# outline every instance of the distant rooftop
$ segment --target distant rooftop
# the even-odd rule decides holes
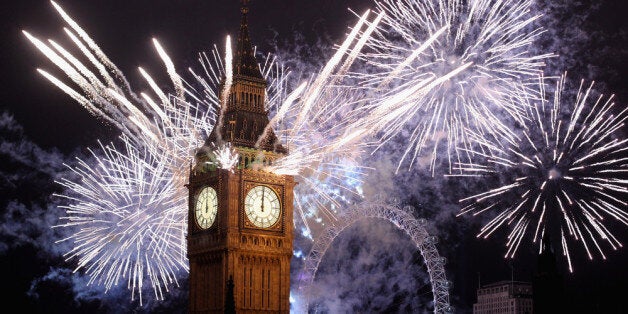
[[[482,289],[484,288],[488,288],[500,286],[513,284],[520,285],[532,285],[532,283],[530,282],[518,281],[502,280],[504,281],[500,281],[484,285],[482,285]]]

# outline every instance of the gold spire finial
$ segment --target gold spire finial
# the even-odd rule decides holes
[[[241,10],[242,14],[246,15],[248,12],[248,4],[249,0],[241,0],[242,5]]]

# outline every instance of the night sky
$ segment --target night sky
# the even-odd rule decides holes
[[[31,312],[61,313],[82,312],[184,312],[187,305],[186,277],[182,279],[165,301],[141,306],[130,302],[126,288],[117,289],[104,296],[83,289],[83,283],[69,280],[73,264],[63,261],[61,254],[68,248],[54,243],[61,234],[50,229],[60,212],[52,195],[62,189],[52,181],[66,171],[62,164],[86,153],[86,148],[97,146],[97,140],[112,141],[117,135],[115,128],[102,123],[36,72],[36,68],[53,69],[53,65],[22,36],[23,28],[39,38],[62,38],[64,23],[49,2],[25,0],[4,3],[0,12],[2,36],[0,62],[2,66],[0,128],[0,201],[3,211],[0,220],[0,265],[6,300]],[[165,72],[151,42],[151,37],[157,37],[179,69],[197,66],[197,53],[222,45],[226,34],[236,35],[240,17],[239,1],[135,1],[62,1],[58,2],[91,36],[138,90],[147,88],[136,69],[138,65],[150,70],[166,88],[169,79],[155,74]],[[482,221],[454,217],[455,197],[462,184],[452,179],[431,180],[428,174],[417,171],[391,176],[398,185],[395,192],[402,202],[418,207],[420,215],[433,221],[433,232],[438,236],[441,255],[448,258],[447,271],[453,286],[450,299],[458,313],[470,313],[478,284],[510,279],[530,281],[536,267],[536,250],[527,244],[515,260],[505,260],[502,237],[480,241],[474,237]],[[615,102],[623,107],[628,103],[627,74],[628,43],[627,8],[623,1],[609,0],[599,1],[539,0],[538,10],[546,14],[539,23],[549,30],[535,48],[561,55],[548,63],[548,71],[555,75],[567,70],[570,77],[595,80],[600,92],[616,95]],[[372,1],[334,1],[259,0],[251,2],[249,23],[252,40],[261,52],[299,51],[304,68],[318,68],[331,55],[333,45],[339,43],[356,20],[349,8],[359,13],[372,6]],[[561,259],[558,267],[563,276],[567,295],[566,312],[578,310],[589,313],[627,313],[628,303],[622,297],[628,290],[628,255],[624,249],[608,251],[607,260],[587,261],[580,253],[574,262],[575,273],[569,273]],[[420,260],[402,235],[381,226],[368,233],[359,227],[370,228],[365,224],[359,224],[337,242],[339,252],[344,246],[354,257],[364,253],[355,251],[356,242],[374,240],[373,232],[399,239],[400,245],[387,253],[380,252],[390,239],[378,248],[378,254],[403,255],[400,259],[392,260],[386,267],[400,272],[381,270],[384,282],[408,269],[420,271]],[[406,285],[420,294],[425,294],[425,282],[413,272],[417,279]],[[618,225],[614,230],[620,241],[628,240],[628,228]],[[352,295],[350,282],[344,282],[343,295]],[[387,161],[371,160],[376,165],[386,165]],[[409,298],[414,302],[422,302],[425,298]],[[376,250],[377,244],[364,250]],[[389,307],[395,310],[403,312],[403,308]],[[368,273],[376,272],[379,268],[374,267]],[[326,267],[333,269],[329,260]]]

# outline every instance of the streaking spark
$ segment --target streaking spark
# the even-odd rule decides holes
[[[219,90],[221,79],[230,75],[230,44],[225,51],[224,61],[217,50],[201,55],[202,72],[189,71],[193,79],[188,81],[178,74],[172,61],[156,39],[153,43],[164,64],[173,85],[174,94],[162,90],[146,70],[140,67],[139,71],[151,90],[139,94],[133,91],[124,75],[109,59],[82,28],[58,5],[52,1],[53,6],[71,28],[63,29],[80,52],[79,57],[50,39],[47,43],[24,31],[24,35],[67,76],[69,82],[59,79],[48,71],[37,70],[46,78],[97,117],[117,127],[122,134],[120,140],[126,149],[119,151],[112,146],[104,146],[95,154],[96,166],[79,160],[79,166],[69,167],[82,176],[80,181],[61,181],[69,193],[61,195],[70,201],[61,227],[80,228],[76,235],[63,240],[74,241],[76,247],[66,256],[78,262],[77,269],[87,270],[93,284],[101,284],[109,289],[126,279],[133,301],[137,294],[142,304],[143,288],[152,287],[156,298],[161,299],[180,269],[187,271],[185,248],[188,170],[192,159],[219,119],[221,104],[228,89]],[[346,161],[358,154],[356,141],[349,141],[340,125],[331,120],[346,117],[345,125],[349,125],[351,115],[346,113],[350,106],[337,105],[351,102],[346,93],[333,94],[331,86],[346,72],[352,60],[340,57],[358,36],[357,32],[347,39],[347,47],[338,53],[339,57],[310,81],[289,93],[285,90],[287,73],[269,56],[262,71],[270,84],[267,107],[275,113],[272,127],[285,129],[276,132],[283,135],[293,153],[267,170],[279,173],[295,173],[303,181],[302,192],[297,191],[298,207],[305,222],[309,214],[321,208],[329,211],[330,206],[322,206],[324,202],[337,202],[348,188],[343,183],[357,184],[355,177],[361,174],[360,167]],[[217,144],[212,152],[214,165],[230,170],[238,159],[231,147]],[[160,226],[148,225],[146,217],[159,219]],[[332,211],[325,213],[333,220]],[[315,139],[330,139],[323,143]]]
[[[482,149],[473,152],[485,158],[485,163],[461,163],[458,168],[463,174],[491,178],[496,182],[502,181],[499,186],[460,200],[463,207],[459,215],[470,213],[478,215],[488,212],[497,213],[479,232],[478,237],[487,238],[500,228],[510,228],[506,243],[507,251],[505,257],[514,258],[518,248],[526,236],[530,236],[533,243],[539,242],[539,251],[542,247],[541,241],[547,232],[556,241],[560,238],[560,247],[567,261],[569,269],[573,273],[570,240],[580,244],[590,260],[597,253],[605,260],[604,243],[614,250],[621,248],[622,244],[609,228],[611,222],[628,225],[627,201],[628,183],[626,176],[628,169],[628,141],[622,133],[628,114],[628,108],[617,106],[613,101],[613,97],[594,96],[593,83],[587,86],[582,81],[575,99],[565,99],[565,74],[555,81],[553,99],[546,98],[547,78],[541,78],[537,95],[524,92],[519,99],[528,107],[527,123],[518,138],[503,146],[488,141],[478,134],[473,136]],[[568,106],[563,107],[563,102],[568,102]]]
[[[299,184],[295,188],[295,197],[298,221],[303,223],[302,231],[307,237],[313,234],[309,221],[321,222],[320,227],[324,228],[325,223],[333,224],[337,220],[336,215],[340,209],[361,196],[357,189],[363,176],[368,169],[360,165],[359,160],[365,150],[365,141],[372,130],[365,129],[355,130],[354,127],[361,116],[357,114],[355,109],[363,99],[363,95],[357,92],[350,86],[345,85],[348,73],[359,52],[376,27],[382,14],[372,17],[372,12],[368,10],[362,14],[345,39],[322,69],[285,96],[277,103],[269,103],[269,109],[274,114],[267,128],[273,128],[279,139],[285,140],[284,146],[290,150],[288,154],[264,169],[273,173],[293,175]]]
[[[171,285],[179,285],[177,278],[189,270],[185,254],[184,221],[180,220],[181,204],[186,204],[186,197],[179,192],[170,167],[159,160],[163,157],[144,150],[138,150],[127,137],[122,136],[123,149],[119,150],[112,144],[100,146],[98,151],[90,150],[94,161],[79,160],[75,166],[65,165],[78,176],[76,180],[64,179],[57,182],[68,189],[58,196],[68,199],[70,204],[62,206],[66,211],[66,216],[60,218],[62,222],[54,227],[75,230],[69,237],[58,241],[70,241],[74,243],[73,249],[64,254],[66,260],[77,260],[75,271],[83,269],[89,278],[88,285],[103,285],[106,292],[115,286],[125,284],[132,293],[132,300],[138,293],[141,304],[145,284],[149,284],[153,290],[155,299],[163,300]]]
[[[351,89],[341,85],[354,58],[346,57],[347,51],[360,49],[364,43],[363,36],[368,36],[370,32],[360,34],[361,29],[369,29],[365,26],[371,11],[366,11],[355,25],[352,31],[323,68],[318,73],[310,74],[310,79],[297,83],[291,81],[292,69],[286,69],[268,54],[260,70],[270,84],[267,93],[265,106],[270,116],[270,121],[258,139],[257,146],[271,129],[290,153],[279,158],[270,165],[264,165],[262,170],[283,175],[293,175],[299,184],[295,187],[295,207],[297,211],[295,222],[305,235],[312,236],[311,221],[323,225],[328,222],[334,223],[338,209],[360,195],[355,189],[366,169],[360,166],[357,160],[363,152],[362,141],[363,137],[351,137],[348,130],[358,118],[352,111],[361,97]],[[210,56],[204,53],[201,57],[204,73],[199,74],[190,70],[199,85],[205,87],[195,92],[204,92],[209,88],[217,90],[223,77],[228,81],[229,74],[218,53]],[[228,84],[224,84],[223,95]],[[297,86],[292,90],[287,86]],[[215,145],[221,145],[220,141]]]
[[[532,55],[527,48],[543,31],[530,26],[540,16],[529,13],[532,1],[499,0],[477,1],[443,0],[385,0],[377,2],[377,8],[385,13],[381,22],[382,26],[368,42],[360,58],[369,69],[368,75],[356,74],[371,93],[373,108],[384,108],[388,112],[379,119],[370,119],[369,124],[377,123],[381,142],[377,149],[401,135],[403,141],[397,172],[406,164],[408,170],[417,165],[428,167],[434,176],[437,164],[444,164],[448,169],[443,172],[452,173],[452,164],[470,161],[473,156],[469,153],[472,143],[466,130],[471,129],[483,135],[497,138],[513,136],[504,120],[520,121],[524,110],[506,101],[519,81],[539,74],[544,62],[552,54]],[[405,94],[404,100],[394,100]]]
[[[64,82],[47,71],[38,69],[41,74],[83,106],[92,114],[117,127],[121,133],[120,140],[126,149],[119,151],[112,146],[102,147],[94,157],[98,161],[95,166],[79,160],[75,171],[83,175],[80,182],[68,181],[61,182],[67,189],[68,206],[62,227],[81,228],[75,236],[63,240],[75,242],[75,248],[67,255],[78,262],[78,268],[85,270],[90,277],[90,284],[102,284],[107,290],[127,279],[132,301],[138,296],[141,305],[144,287],[152,287],[156,300],[162,300],[168,285],[176,284],[176,279],[180,270],[188,271],[185,241],[186,230],[188,168],[194,153],[211,130],[216,120],[216,110],[219,106],[219,98],[210,90],[195,98],[185,87],[186,82],[177,74],[173,63],[157,40],[152,40],[174,86],[175,95],[161,90],[147,71],[140,67],[139,72],[151,88],[151,92],[135,93],[121,71],[114,65],[80,26],[56,3],[52,5],[72,29],[63,29],[80,52],[79,58],[72,55],[69,50],[49,39],[47,44],[23,30],[24,35],[67,76],[70,82]],[[229,147],[216,147],[216,166],[229,169],[237,157],[229,154]],[[160,226],[146,223],[147,216],[159,220]],[[98,242],[112,237],[117,240],[98,246]],[[73,206],[89,208],[80,212]],[[136,254],[128,254],[131,247]]]

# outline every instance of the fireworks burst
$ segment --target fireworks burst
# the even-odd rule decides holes
[[[91,283],[102,284],[108,289],[120,282],[121,278],[127,278],[133,301],[137,293],[142,304],[142,290],[147,281],[153,289],[156,299],[161,300],[168,284],[176,283],[177,272],[182,269],[188,271],[185,242],[186,224],[188,166],[197,148],[201,146],[215,123],[220,100],[211,88],[197,94],[177,73],[172,62],[159,42],[153,38],[154,46],[163,61],[174,87],[175,95],[163,91],[146,71],[140,67],[139,72],[151,88],[153,93],[135,93],[120,70],[114,65],[80,26],[53,1],[54,7],[72,29],[64,30],[89,63],[85,64],[66,49],[49,39],[50,46],[24,30],[25,36],[66,75],[77,90],[46,71],[38,69],[41,74],[99,118],[116,126],[122,133],[120,140],[126,148],[121,152],[113,146],[101,147],[102,157],[94,153],[95,165],[79,160],[79,166],[71,169],[81,175],[80,182],[60,181],[73,196],[65,195],[71,203],[67,208],[64,227],[80,227],[79,232],[65,240],[74,241],[75,247],[68,255],[69,259],[78,258],[78,267],[87,271]],[[229,147],[223,145],[215,148],[215,166],[230,168],[238,156],[233,156]],[[107,242],[102,239],[115,239]]]
[[[62,223],[56,226],[77,230],[67,238],[59,241],[74,241],[75,247],[65,254],[67,260],[78,259],[75,271],[83,269],[90,278],[88,284],[101,284],[108,290],[126,280],[134,300],[137,291],[141,304],[145,275],[153,289],[156,299],[162,300],[169,285],[178,284],[177,277],[188,269],[185,253],[184,221],[180,212],[182,204],[186,204],[186,195],[181,194],[169,166],[160,161],[162,156],[137,149],[128,137],[122,136],[124,150],[117,150],[113,144],[101,147],[99,153],[90,150],[95,162],[78,161],[78,166],[66,166],[81,178],[75,182],[64,178],[58,183],[67,188],[66,194],[56,196],[68,199],[70,204],[61,207],[66,209],[66,216],[61,218]]]
[[[367,43],[367,49],[362,56],[366,65],[373,68],[374,72],[367,75],[358,74],[375,97],[374,108],[405,94],[409,96],[390,108],[378,127],[383,144],[402,133],[408,140],[398,164],[398,171],[406,161],[409,169],[429,155],[429,167],[434,175],[436,163],[441,153],[445,153],[450,174],[454,163],[471,160],[469,149],[472,144],[466,130],[470,128],[487,136],[502,137],[512,137],[506,123],[501,122],[506,118],[520,120],[523,108],[510,106],[505,100],[520,79],[539,74],[544,59],[551,55],[530,55],[526,48],[543,32],[539,29],[532,29],[531,25],[539,16],[531,15],[529,11],[532,1],[495,0],[489,1],[429,0],[386,0],[376,3],[379,9],[386,13],[381,22],[383,26]]]
[[[339,209],[361,196],[358,190],[362,177],[368,169],[360,165],[359,160],[366,146],[365,140],[373,129],[354,129],[361,117],[356,110],[364,96],[346,85],[347,73],[369,37],[377,26],[382,14],[376,16],[369,21],[372,11],[367,10],[353,27],[342,44],[338,46],[334,54],[320,71],[304,82],[283,99],[280,106],[275,106],[274,115],[268,127],[272,127],[280,124],[284,128],[277,128],[275,132],[280,139],[285,139],[285,146],[290,150],[289,154],[279,159],[265,170],[275,173],[293,175],[300,184],[295,188],[296,208],[303,223],[303,233],[310,237],[312,233],[308,220],[334,224]]]
[[[218,50],[200,54],[201,73],[188,69],[193,79],[188,82],[179,75],[163,47],[153,38],[153,43],[166,68],[176,94],[162,91],[145,69],[139,68],[141,75],[152,89],[152,93],[135,93],[123,74],[108,58],[88,35],[60,6],[53,2],[53,6],[71,28],[64,30],[82,54],[78,58],[52,40],[47,44],[24,30],[23,34],[71,80],[69,85],[43,69],[37,71],[96,116],[116,126],[122,133],[123,151],[117,151],[113,145],[101,147],[102,156],[95,153],[96,165],[79,160],[79,166],[70,169],[81,175],[81,181],[60,181],[68,190],[69,204],[61,227],[78,227],[80,231],[65,240],[74,241],[76,246],[68,255],[68,259],[78,258],[78,269],[85,269],[91,278],[90,283],[103,284],[108,290],[126,277],[134,300],[137,291],[142,304],[142,289],[148,279],[157,299],[162,299],[168,284],[176,283],[176,272],[187,267],[185,248],[188,165],[216,124],[229,87],[219,90],[221,79],[231,75],[231,51],[228,37],[224,60]],[[266,107],[275,114],[268,128],[283,127],[283,131],[274,131],[283,136],[292,153],[265,170],[283,174],[293,174],[303,183],[296,191],[297,207],[309,234],[307,219],[316,216],[319,209],[324,209],[326,217],[333,221],[334,215],[328,204],[338,204],[344,192],[350,191],[361,171],[355,162],[347,162],[357,155],[357,140],[347,137],[344,128],[351,123],[349,109],[353,103],[349,93],[339,93],[339,89],[332,87],[346,73],[354,58],[342,58],[348,49],[358,50],[364,43],[359,32],[370,12],[366,12],[340,50],[322,71],[290,93],[286,90],[288,73],[269,54],[261,70],[269,83]],[[231,170],[239,158],[227,143],[218,143],[207,152],[213,166]],[[344,127],[332,122],[342,117],[347,117]],[[145,222],[159,220],[160,228]],[[156,259],[158,250],[170,250]],[[88,64],[82,63],[81,58],[88,59]]]
[[[311,236],[311,221],[323,224],[329,222],[333,224],[338,210],[346,203],[361,195],[356,189],[366,168],[359,166],[358,160],[363,151],[363,139],[368,132],[361,132],[359,136],[352,136],[350,129],[359,117],[354,112],[361,95],[357,94],[350,88],[341,84],[345,79],[349,68],[355,59],[349,52],[353,51],[354,56],[363,46],[366,39],[372,32],[376,25],[367,21],[372,12],[366,11],[354,26],[352,31],[323,68],[318,73],[310,74],[310,79],[303,82],[296,83],[291,80],[291,71],[279,64],[270,54],[265,58],[261,71],[269,83],[265,106],[271,118],[268,124],[258,139],[256,146],[272,131],[289,151],[287,155],[280,157],[270,165],[262,165],[262,170],[283,175],[292,175],[299,184],[295,188],[295,207],[298,213],[295,223],[303,223],[302,233]],[[204,88],[219,89],[221,77],[229,78],[229,69],[223,63],[218,54],[213,54],[212,58],[204,54],[201,59],[206,74],[199,75],[190,70]],[[222,95],[228,92],[229,84],[224,84]],[[296,86],[292,91],[290,86]],[[222,145],[219,139],[217,145]]]
[[[628,226],[627,202],[628,184],[625,175],[628,170],[627,139],[620,133],[628,116],[628,108],[618,108],[612,101],[613,97],[593,96],[593,82],[587,87],[581,82],[577,95],[567,108],[562,108],[565,75],[557,80],[553,101],[549,102],[546,97],[547,79],[541,78],[537,95],[527,92],[519,98],[528,108],[528,122],[519,138],[504,146],[497,145],[476,134],[473,138],[478,141],[483,151],[473,152],[486,157],[486,164],[474,163],[461,163],[459,169],[467,175],[490,176],[507,175],[506,181],[499,187],[471,196],[460,201],[464,206],[459,215],[470,213],[477,215],[489,211],[500,211],[479,232],[478,237],[488,237],[499,228],[509,226],[511,231],[508,236],[506,257],[513,258],[524,237],[531,234],[532,242],[539,240],[539,251],[542,247],[541,240],[546,232],[560,237],[562,251],[567,260],[569,270],[573,272],[568,237],[580,243],[590,260],[596,251],[606,260],[601,242],[605,242],[614,250],[623,246],[608,228],[612,220]]]

